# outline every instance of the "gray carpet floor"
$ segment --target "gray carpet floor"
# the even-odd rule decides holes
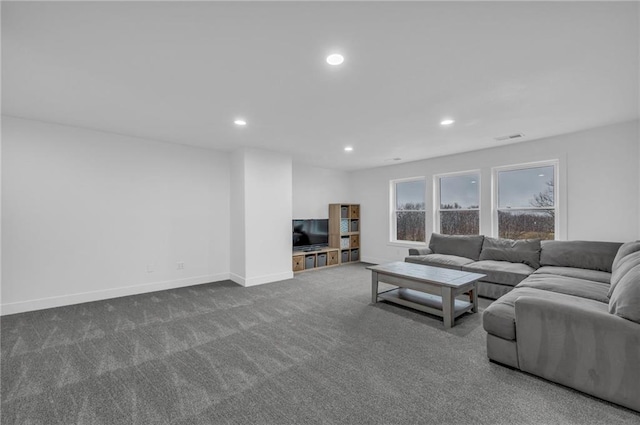
[[[361,263],[298,274],[294,279],[250,288],[224,282],[8,316],[1,322],[1,424],[8,424],[446,424],[639,424],[640,414],[488,361],[480,314],[466,314],[454,328],[445,331],[439,318],[384,303],[370,305],[370,274]],[[481,300],[481,307],[487,307],[489,300]]]

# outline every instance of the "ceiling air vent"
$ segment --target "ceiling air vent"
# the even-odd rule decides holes
[[[518,139],[524,137],[524,134],[520,133],[518,133],[516,134],[509,135],[497,137],[494,139],[497,141],[506,141]]]

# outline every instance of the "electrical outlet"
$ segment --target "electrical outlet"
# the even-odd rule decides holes
[[[179,270],[183,270],[184,268],[184,262],[180,261],[178,262],[177,263],[177,269]]]
[[[154,265],[152,264],[148,264],[146,267],[147,274],[148,273],[152,273],[154,270]]]

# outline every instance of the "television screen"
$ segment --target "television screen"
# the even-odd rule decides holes
[[[293,247],[296,248],[323,247],[328,245],[328,219],[307,219],[305,220],[293,220]]]

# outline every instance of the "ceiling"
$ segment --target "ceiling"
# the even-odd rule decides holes
[[[493,138],[520,132],[529,140],[634,119],[639,116],[639,4],[635,2],[490,2],[235,2],[42,2],[2,2],[2,114],[226,151],[244,147],[256,147],[291,154],[295,161],[321,167],[351,170],[391,164],[394,157],[407,161],[502,145]],[[333,51],[344,54],[344,65],[332,67],[324,59]],[[445,116],[457,121],[447,128],[439,124]],[[239,116],[249,124],[241,128],[232,123]],[[349,144],[354,152],[342,150]]]

